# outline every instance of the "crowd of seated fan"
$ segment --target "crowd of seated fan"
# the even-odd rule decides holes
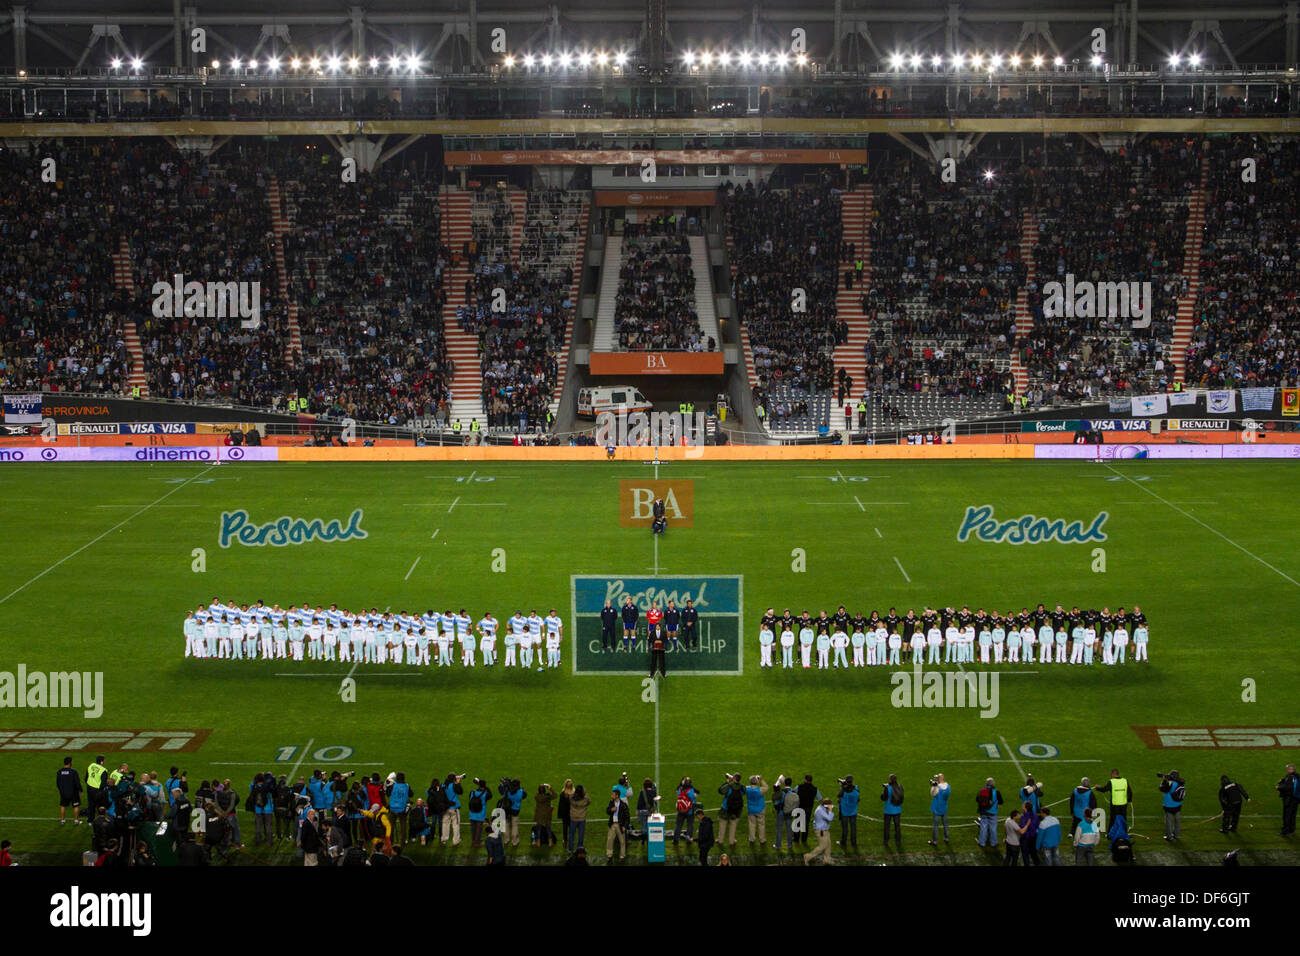
[[[946,395],[993,395],[1001,386],[1004,376],[997,372],[993,361],[1010,359],[1015,333],[1014,303],[1026,270],[1020,259],[1022,177],[1015,165],[991,181],[968,170],[989,168],[990,159],[966,162],[956,183],[943,183],[908,157],[881,169],[873,203],[871,284],[860,300],[874,334],[866,348],[867,388],[893,392],[936,391]]]
[[[114,194],[114,231],[128,237],[134,292],[132,309],[145,358],[145,371],[151,395],[186,400],[218,400],[247,405],[271,406],[283,392],[287,375],[285,305],[278,296],[266,190],[270,175],[263,159],[234,148],[205,160],[194,153],[180,153],[164,141],[136,141],[123,157]],[[260,282],[260,328],[243,329],[240,315],[155,315],[153,285],[160,281],[171,283],[177,273],[187,282]]]
[[[718,195],[732,240],[733,292],[739,319],[748,330],[757,375],[762,386],[786,385],[810,391],[828,391],[834,383],[833,349],[847,339],[847,327],[837,316],[835,304],[842,233],[839,196],[827,180],[818,184],[782,190],[767,185],[723,188]],[[802,289],[805,294],[796,301],[795,289]]]
[[[568,297],[573,278],[571,269],[550,276],[533,267],[518,268],[503,262],[498,268],[474,276],[467,286],[467,304],[456,309],[461,330],[479,336],[483,384],[482,400],[489,427],[530,431],[546,426],[550,403],[560,382],[556,353],[563,344],[572,307]],[[505,292],[505,312],[494,311],[492,307],[497,287]]]
[[[1273,142],[1251,136],[1211,142],[1209,192],[1193,337],[1187,353],[1186,382],[1192,386],[1220,387],[1295,386],[1300,377],[1300,235],[1295,229],[1300,181],[1300,144],[1292,140]],[[1255,160],[1255,180],[1243,183],[1243,159]]]
[[[453,368],[446,356],[442,324],[443,282],[450,256],[442,242],[435,181],[427,182],[398,163],[383,164],[354,183],[341,183],[339,158],[331,154],[315,154],[283,172],[288,197],[296,209],[292,234],[285,239],[286,257],[300,305],[299,320],[304,347],[297,394],[309,396],[314,411],[339,413],[362,420],[402,425],[414,419],[436,417],[439,405],[448,401]]]
[[[633,351],[659,350],[694,351],[705,348],[706,344],[695,308],[695,281],[689,244],[685,236],[662,234],[623,239],[623,257],[615,302],[614,323],[619,349]]]
[[[581,193],[557,189],[529,191],[527,202],[527,213],[518,259],[523,264],[558,265],[546,262],[554,252],[574,248],[583,238],[580,232],[580,214],[584,201]]]
[[[1035,249],[1036,283],[1030,288],[1029,303],[1034,325],[1026,341],[1020,343],[1031,378],[1060,400],[1075,401],[1095,396],[1158,391],[1172,381],[1172,367],[1167,359],[1179,298],[1185,286],[1182,274],[1188,200],[1199,179],[1199,143],[1172,137],[1146,139],[1113,152],[1100,152],[1074,140],[1052,145],[1047,155],[1030,157],[1039,221],[1039,238]],[[1042,286],[1051,281],[1065,282],[1068,273],[1078,282],[1152,282],[1151,327],[1134,330],[1131,319],[1120,316],[1074,317],[1044,315]]]
[[[132,364],[125,342],[124,320],[130,303],[114,286],[111,259],[117,240],[105,224],[103,199],[117,189],[117,175],[124,148],[122,142],[107,140],[82,147],[38,143],[30,154],[13,149],[0,150],[0,239],[7,253],[0,260],[0,384],[5,389],[126,393]],[[58,182],[46,183],[40,179],[45,158],[54,159]]]

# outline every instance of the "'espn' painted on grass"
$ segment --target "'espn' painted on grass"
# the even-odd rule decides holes
[[[307,519],[284,516],[262,525],[250,524],[248,511],[222,512],[220,523],[219,542],[222,548],[228,548],[233,541],[250,546],[271,545],[277,547],[306,543],[314,539],[326,542],[365,539],[369,535],[359,526],[363,515],[362,509],[356,509],[351,515],[345,527],[337,518],[326,523],[321,518]]]
[[[994,520],[992,506],[984,505],[977,507],[968,507],[957,537],[958,542],[965,542],[973,532],[979,540],[1017,545],[1028,543],[1032,544],[1056,541],[1062,543],[1085,543],[1105,541],[1107,537],[1102,528],[1109,516],[1107,511],[1100,512],[1086,528],[1081,520],[1067,523],[1062,519],[1047,519],[1030,514],[1006,521]]]
[[[892,706],[896,708],[980,708],[980,718],[996,718],[1000,710],[1000,675],[996,672],[981,672],[931,671],[925,674],[919,661],[914,663],[910,674],[906,671],[897,671],[890,674]]]

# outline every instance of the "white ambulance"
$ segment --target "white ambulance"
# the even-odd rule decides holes
[[[602,412],[624,413],[641,412],[650,412],[654,406],[634,387],[628,386],[586,387],[579,391],[577,413],[581,417],[593,419]]]

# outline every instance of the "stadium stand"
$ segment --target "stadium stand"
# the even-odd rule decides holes
[[[48,144],[27,155],[15,150],[0,150],[0,232],[8,253],[0,260],[0,375],[6,389],[105,392],[126,392],[141,363],[128,346],[128,336],[134,336],[134,323],[128,318],[129,298],[113,281],[113,256],[119,243],[105,219],[101,196],[112,194],[119,165],[130,150],[109,142],[86,147]],[[60,171],[60,183],[39,188],[41,164],[46,156],[54,158]]]
[[[697,351],[707,347],[696,306],[696,284],[689,241],[685,235],[669,234],[633,230],[624,234],[614,315],[614,325],[619,349],[634,351],[657,350]]]
[[[838,191],[825,180],[817,185],[782,190],[765,183],[759,187],[725,188],[718,194],[731,241],[733,292],[757,383],[755,401],[766,409],[774,402],[796,410],[782,418],[782,430],[794,434],[814,432],[827,424],[818,410],[823,407],[829,412],[829,393],[834,381],[833,349],[847,339],[847,329],[837,316],[835,304],[842,229]],[[806,295],[796,304],[794,290],[802,288]],[[825,392],[826,403],[809,399]],[[800,414],[807,399],[808,414]]]
[[[444,416],[454,367],[447,357],[442,333],[443,281],[448,255],[441,241],[439,209],[434,192],[437,183],[425,182],[398,163],[381,165],[357,183],[341,183],[337,156],[313,154],[313,161],[303,161],[286,188],[292,226],[289,261],[303,325],[303,364],[294,373],[299,395],[308,395],[313,412],[397,425]]]
[[[1190,331],[1186,353],[1187,384],[1208,387],[1270,386],[1300,381],[1300,284],[1296,271],[1300,258],[1300,235],[1295,231],[1297,176],[1300,172],[1300,146],[1294,141],[1273,142],[1251,136],[1211,140],[1208,146],[1209,185],[1200,270],[1202,281],[1195,304],[1195,329]],[[1242,182],[1243,159],[1256,160],[1256,182]]]

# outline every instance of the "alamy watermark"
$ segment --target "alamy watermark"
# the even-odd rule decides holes
[[[201,318],[241,318],[241,329],[258,329],[261,324],[261,281],[199,282],[195,281],[186,282],[183,274],[176,273],[171,283],[159,280],[151,289],[153,296],[152,314],[159,318],[177,318],[182,316]]]
[[[631,445],[700,447],[706,443],[706,415],[702,411],[692,415],[681,412],[619,412],[605,411],[597,414],[594,439],[597,446]]]
[[[16,671],[0,671],[0,709],[15,708],[46,709],[81,709],[86,719],[97,719],[103,714],[103,672],[57,672],[29,671],[25,664],[18,664]]]
[[[896,708],[979,708],[981,718],[996,718],[1000,710],[1000,674],[995,671],[925,671],[919,659],[913,663],[911,672],[904,670],[891,672],[891,705]]]
[[[1045,317],[1086,318],[1118,317],[1132,320],[1132,328],[1139,329],[1150,328],[1153,304],[1152,282],[1148,281],[1095,282],[1084,280],[1077,283],[1072,273],[1066,273],[1064,283],[1053,281],[1043,285],[1043,307]]]

